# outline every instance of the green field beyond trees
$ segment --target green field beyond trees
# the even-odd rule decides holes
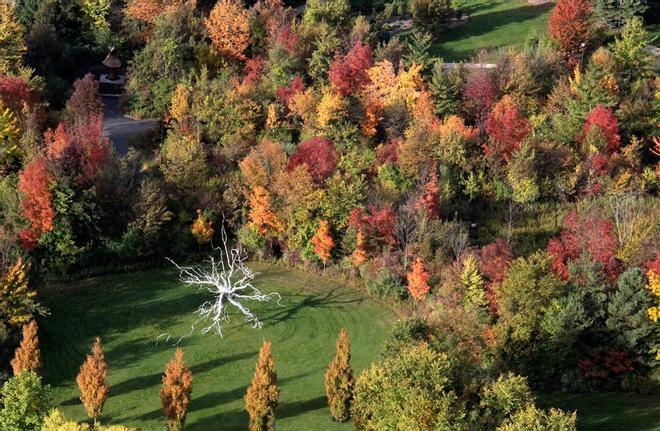
[[[321,430],[351,430],[353,425],[331,422],[324,392],[323,374],[335,351],[335,343],[340,329],[346,326],[351,337],[354,369],[359,372],[379,356],[383,340],[395,319],[393,312],[351,290],[298,271],[253,265],[260,272],[255,283],[265,292],[279,292],[282,296],[281,307],[274,302],[250,304],[264,323],[263,329],[256,330],[244,324],[238,315],[227,327],[223,338],[213,334],[202,335],[198,333],[180,342],[193,373],[193,397],[186,425],[187,431],[233,430],[246,429],[248,419],[244,409],[243,396],[252,378],[259,348],[265,338],[272,342],[281,393],[277,419],[278,430],[309,430],[312,425]],[[88,419],[79,400],[75,377],[96,335],[102,336],[109,369],[110,395],[101,421],[139,427],[142,431],[162,430],[165,424],[160,405],[161,372],[174,353],[173,342],[189,331],[195,319],[192,313],[204,299],[204,295],[178,281],[178,272],[171,270],[157,270],[88,280],[52,291],[45,302],[51,313],[42,326],[42,339],[45,381],[53,386],[54,406],[61,406],[66,415],[78,420]],[[156,343],[156,338],[163,333],[171,333],[174,341]]]
[[[531,5],[525,0],[466,0],[463,9],[471,17],[468,23],[448,29],[438,37],[438,41],[432,47],[432,54],[442,58],[446,61],[455,61],[468,60],[479,50],[491,51],[501,48],[514,47],[518,48],[522,47],[528,38],[546,35],[548,18],[551,12],[553,4],[539,5]]]

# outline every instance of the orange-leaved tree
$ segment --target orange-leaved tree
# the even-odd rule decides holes
[[[269,235],[276,236],[284,230],[283,224],[279,219],[276,213],[271,209],[270,194],[263,186],[255,186],[249,200],[250,209],[248,215],[250,224],[258,229],[259,233],[263,235]]]
[[[331,256],[331,252],[335,244],[330,233],[329,223],[325,220],[321,220],[315,233],[311,240],[314,253],[323,261],[324,265]]]
[[[435,219],[439,217],[440,213],[439,202],[439,195],[440,189],[438,183],[437,173],[433,172],[429,180],[424,187],[423,193],[415,204],[415,208],[426,211],[429,218]]]
[[[245,396],[245,406],[249,416],[249,431],[270,431],[274,430],[275,414],[279,399],[279,389],[277,385],[277,376],[275,371],[271,345],[270,341],[264,341],[259,353],[258,360],[253,378]]]
[[[25,371],[32,371],[38,374],[41,368],[41,356],[39,346],[37,321],[32,320],[31,322],[23,326],[22,336],[22,340],[15,353],[14,359],[11,362],[12,369],[15,376]]]
[[[51,231],[54,227],[53,223],[57,213],[53,207],[52,200],[51,184],[54,178],[50,172],[47,159],[44,157],[36,157],[26,165],[19,175],[18,188],[22,196],[20,207],[22,215],[30,222],[29,227],[21,232],[20,236],[23,246],[29,250],[36,246],[43,233]]]
[[[101,415],[109,390],[106,380],[107,376],[107,364],[105,360],[103,349],[100,338],[97,337],[92,348],[91,354],[87,355],[87,359],[82,365],[76,380],[81,393],[80,398],[87,413],[93,420],[96,427],[98,417]]]
[[[353,392],[355,381],[352,368],[350,365],[350,341],[346,329],[342,329],[336,344],[336,355],[328,367],[325,374],[325,386],[328,403],[331,415],[334,420],[341,422],[348,420],[350,413],[350,409],[353,397]]]
[[[364,236],[363,229],[358,227],[358,230],[356,240],[356,246],[353,252],[350,257],[351,262],[356,266],[358,266],[366,262],[368,258]]]
[[[411,270],[407,275],[407,279],[408,283],[407,287],[410,293],[415,299],[419,300],[423,299],[430,289],[428,282],[429,280],[429,275],[425,267],[423,259],[421,257],[417,257],[415,261],[413,262]]]
[[[183,427],[191,399],[192,387],[192,372],[184,362],[182,350],[178,348],[173,359],[167,363],[165,371],[162,378],[163,384],[160,396],[164,415],[167,420],[167,427],[169,431],[180,431]]]
[[[589,0],[558,0],[549,20],[548,29],[550,37],[557,42],[562,52],[567,58],[571,64],[577,64],[580,54],[584,49],[591,36],[591,16],[592,8]]]
[[[172,11],[185,1],[183,0],[128,0],[125,10],[126,15],[134,19],[148,22],[153,24],[158,16]]]
[[[205,20],[205,26],[212,42],[217,51],[223,56],[229,59],[236,60],[245,60],[244,52],[249,45],[250,29],[248,12],[243,6],[240,0],[219,0],[211,11],[209,15]]]

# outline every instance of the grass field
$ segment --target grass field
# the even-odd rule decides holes
[[[470,59],[477,51],[482,50],[492,51],[501,48],[510,46],[521,47],[529,36],[535,34],[540,36],[546,33],[547,22],[553,4],[537,6],[530,5],[526,0],[466,0],[464,9],[471,17],[470,21],[466,24],[445,30],[439,37],[437,42],[432,46],[432,54],[442,58],[446,61],[457,61]]]
[[[631,393],[587,393],[579,394],[547,393],[538,396],[538,404],[545,408],[554,407],[572,411],[577,409],[578,431],[660,431],[660,395],[650,396]]]
[[[193,396],[186,427],[187,431],[232,430],[246,429],[248,416],[244,413],[243,397],[252,377],[259,347],[264,339],[271,339],[281,389],[280,404],[277,414],[278,429],[290,431],[317,429],[327,431],[352,429],[351,424],[336,424],[329,419],[324,393],[323,374],[334,353],[334,345],[340,328],[347,327],[351,337],[354,369],[361,370],[378,357],[382,342],[395,318],[394,313],[351,290],[328,282],[319,277],[290,270],[255,265],[255,269],[261,271],[256,284],[266,292],[276,291],[282,294],[281,307],[274,303],[256,305],[251,308],[264,320],[264,329],[256,330],[244,325],[238,315],[227,328],[224,338],[214,335],[195,335],[183,340],[181,344],[194,375]],[[169,333],[176,338],[187,333],[194,318],[192,312],[205,298],[193,288],[177,282],[177,272],[170,270],[157,270],[94,279],[51,290],[44,300],[52,313],[40,324],[45,380],[53,386],[55,405],[61,406],[67,415],[78,420],[86,419],[75,383],[75,376],[95,336],[102,335],[109,367],[110,396],[106,405],[102,422],[130,424],[145,431],[164,429],[159,397],[162,370],[175,351],[173,345],[155,341],[160,334]]]
[[[288,431],[306,431],[315,428],[324,431],[353,430],[352,424],[337,424],[329,419],[324,394],[323,373],[334,352],[334,343],[340,327],[347,327],[351,335],[354,368],[359,371],[377,358],[384,338],[395,319],[393,312],[351,290],[326,281],[319,277],[293,270],[255,265],[260,273],[257,284],[265,291],[279,291],[282,295],[281,307],[274,303],[253,306],[264,322],[263,330],[254,330],[244,325],[238,317],[228,327],[223,338],[213,335],[194,335],[181,342],[194,375],[193,399],[186,427],[187,431],[246,430],[247,417],[243,409],[243,396],[252,376],[258,350],[264,338],[272,341],[281,390],[280,406],[277,416],[278,429]],[[106,423],[125,423],[147,431],[164,429],[159,397],[162,370],[175,351],[173,345],[155,341],[160,334],[169,333],[176,338],[187,333],[194,318],[191,313],[204,298],[201,294],[177,281],[177,272],[170,270],[156,270],[92,279],[49,290],[45,299],[51,313],[41,325],[45,380],[53,386],[54,404],[61,407],[67,415],[78,420],[86,419],[75,383],[75,376],[95,335],[102,335],[109,367],[110,394],[102,421]],[[660,430],[660,396],[610,393],[602,394],[573,394],[549,393],[538,396],[539,406],[578,410],[579,431],[606,431],[610,430],[651,431]]]

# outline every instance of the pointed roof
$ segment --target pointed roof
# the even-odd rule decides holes
[[[115,52],[115,48],[114,47],[110,47],[109,53],[103,61],[102,64],[111,69],[116,69],[121,67],[121,62],[117,56]]]

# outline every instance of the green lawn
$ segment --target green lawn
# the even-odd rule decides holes
[[[471,17],[470,21],[463,25],[447,29],[438,39],[432,48],[432,54],[442,58],[446,61],[453,61],[468,60],[478,51],[482,49],[492,51],[499,48],[511,46],[520,47],[530,35],[544,35],[546,31],[547,21],[554,4],[535,6],[528,4],[526,0],[466,0],[464,9]]]
[[[545,408],[554,407],[572,411],[577,410],[578,426],[578,431],[660,431],[660,395],[649,396],[630,393],[586,393],[576,394],[554,393],[546,393],[538,396],[538,404]]]
[[[252,376],[259,347],[264,339],[271,339],[281,389],[280,406],[277,413],[278,429],[290,431],[315,429],[324,430],[351,430],[351,424],[336,424],[329,419],[324,393],[323,374],[334,353],[334,345],[340,328],[347,327],[351,337],[354,369],[361,370],[378,357],[382,342],[396,317],[392,311],[347,288],[326,281],[319,277],[292,270],[255,265],[256,270],[261,271],[256,284],[266,292],[276,291],[282,294],[281,307],[274,303],[256,305],[251,308],[264,320],[264,329],[256,330],[244,325],[238,315],[226,330],[223,339],[215,335],[195,335],[180,342],[194,375],[192,401],[186,427],[187,431],[232,430],[246,429],[247,417],[243,409],[243,397]],[[53,386],[55,405],[61,406],[67,415],[78,420],[86,419],[75,384],[75,376],[95,335],[103,336],[109,368],[110,395],[104,411],[103,422],[128,424],[146,430],[161,430],[165,427],[160,408],[159,394],[162,370],[175,351],[173,345],[155,341],[160,334],[169,333],[176,338],[187,333],[194,318],[192,312],[204,299],[203,295],[177,281],[177,272],[170,270],[156,270],[92,279],[50,291],[44,300],[52,313],[40,324],[45,381]]]

